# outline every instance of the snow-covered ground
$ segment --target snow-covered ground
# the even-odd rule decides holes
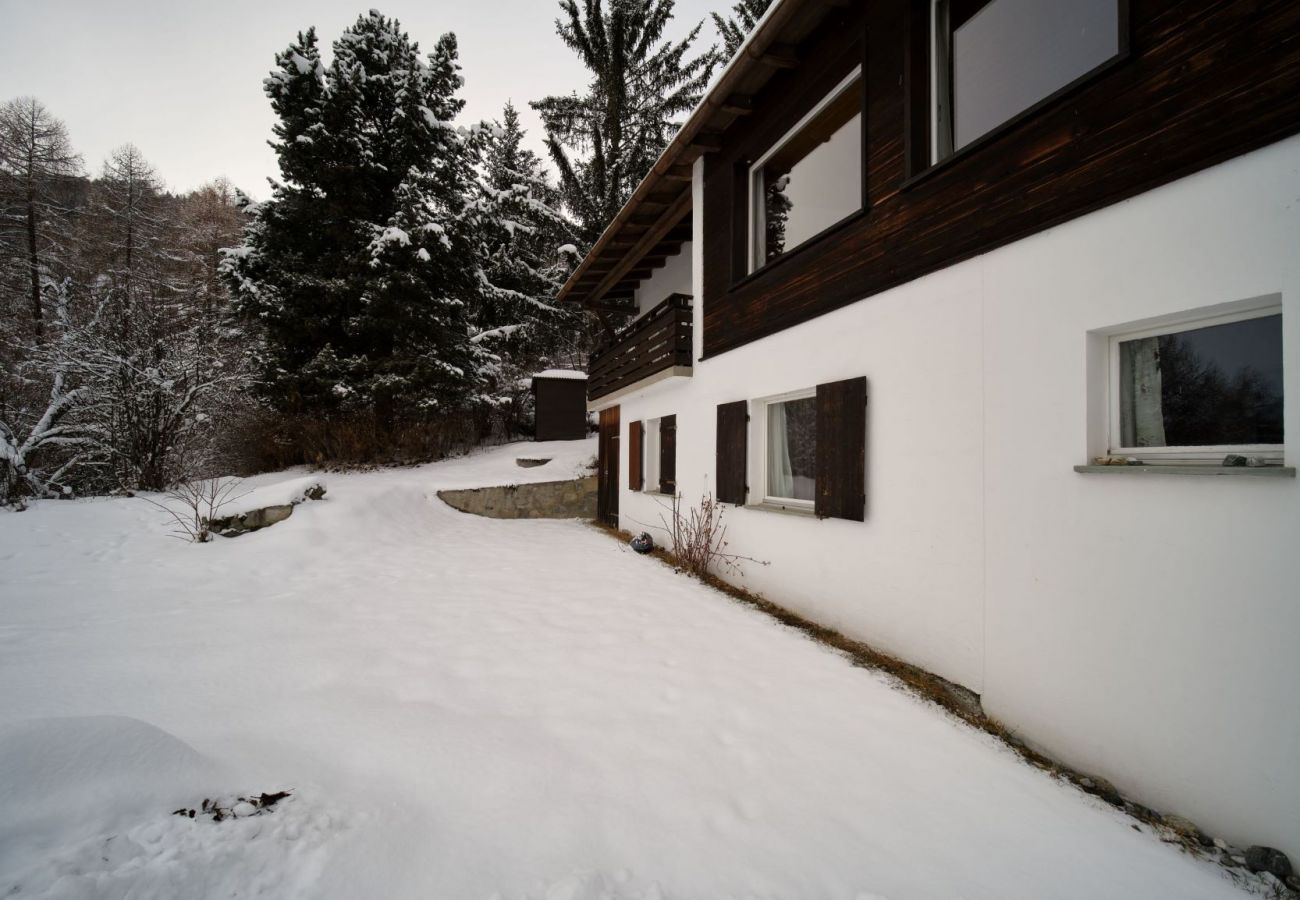
[[[170,539],[160,512],[139,499],[38,503],[28,513],[0,513],[0,896],[90,898],[274,897],[619,900],[752,898],[874,900],[1240,897],[1219,871],[1136,829],[1124,816],[1022,764],[997,743],[802,637],[575,522],[486,520],[462,514],[436,500],[436,489],[568,477],[591,458],[593,443],[508,446],[428,467],[322,477],[330,492],[270,530],[198,546]],[[288,789],[294,794],[266,814],[223,821],[174,817],[175,808]],[[549,466],[517,469],[515,455],[553,455]],[[255,480],[264,487],[302,477],[294,472]]]

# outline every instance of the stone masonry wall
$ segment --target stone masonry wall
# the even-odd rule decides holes
[[[593,475],[582,479],[473,489],[439,491],[438,497],[454,508],[464,512],[492,518],[511,519],[542,518],[596,518],[596,477]]]

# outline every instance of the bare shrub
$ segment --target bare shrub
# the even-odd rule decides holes
[[[169,514],[173,524],[172,535],[182,540],[193,543],[206,543],[212,540],[211,522],[219,517],[222,508],[239,497],[235,493],[241,482],[237,479],[210,478],[186,480],[179,482],[165,492],[166,502],[161,502],[145,497],[145,501]]]
[[[701,579],[718,573],[719,569],[729,574],[743,575],[741,563],[748,562],[766,566],[770,563],[730,552],[726,536],[727,530],[723,522],[725,507],[709,494],[704,495],[697,506],[683,510],[681,494],[676,494],[669,512],[670,518],[660,517],[670,541],[669,553],[682,568]]]

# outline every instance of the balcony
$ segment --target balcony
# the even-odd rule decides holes
[[[613,340],[599,347],[592,356],[588,370],[588,400],[592,401],[622,392],[655,376],[690,375],[692,363],[692,297],[682,294],[673,294],[620,332]]]

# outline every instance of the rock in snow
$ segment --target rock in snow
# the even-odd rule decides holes
[[[1254,872],[1267,872],[1282,880],[1287,879],[1292,873],[1292,865],[1287,855],[1274,848],[1263,846],[1251,846],[1246,852],[1245,859],[1247,867]]]
[[[259,530],[286,520],[292,515],[294,507],[304,502],[321,499],[328,493],[324,483],[316,478],[302,478],[239,495],[220,508],[220,516],[211,520],[210,527],[214,533],[227,537],[232,537]]]

